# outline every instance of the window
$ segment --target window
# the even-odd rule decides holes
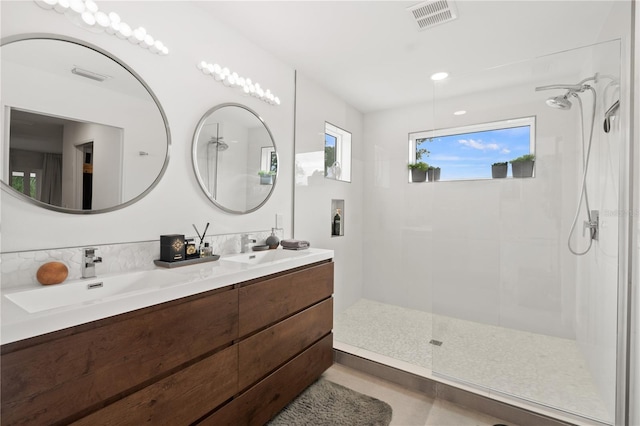
[[[37,198],[37,183],[37,174],[34,172],[27,172],[26,175],[29,176],[25,178],[25,172],[19,171],[13,171],[11,178],[11,186],[18,191],[24,194],[33,198]]]
[[[325,123],[324,169],[324,176],[329,179],[351,182],[351,133],[345,130],[339,128],[329,123]]]
[[[416,154],[427,150],[427,154],[422,156],[421,161],[426,162],[431,167],[440,168],[440,180],[492,179],[492,167],[493,163],[509,162],[518,157],[529,154],[534,154],[535,128],[535,117],[521,118],[454,128],[409,133],[409,163],[416,163]]]

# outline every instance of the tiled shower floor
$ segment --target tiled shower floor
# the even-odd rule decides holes
[[[344,344],[385,356],[416,367],[412,372],[425,375],[434,373],[473,385],[479,386],[582,416],[610,423],[613,415],[608,413],[594,385],[584,360],[575,341],[462,320],[362,299],[339,315],[334,323],[334,340],[339,344]],[[442,341],[442,346],[435,346],[429,343],[432,338]]]

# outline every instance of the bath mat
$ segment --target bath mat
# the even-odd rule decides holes
[[[319,426],[389,426],[392,416],[392,409],[388,404],[375,398],[362,394],[345,387],[321,378],[309,387],[286,407],[273,419],[266,425],[273,426],[304,426],[308,425]]]

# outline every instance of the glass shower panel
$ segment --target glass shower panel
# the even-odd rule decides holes
[[[365,153],[367,166],[364,177],[364,230],[363,251],[364,255],[362,296],[343,309],[336,309],[334,325],[334,341],[337,348],[414,373],[427,376],[431,374],[431,332],[432,272],[433,186],[429,182],[409,183],[408,120],[428,126],[433,125],[433,103],[429,102],[411,108],[410,112],[402,110],[384,112],[368,121]],[[432,93],[434,87],[427,81],[418,84],[422,90]]]
[[[514,398],[612,424],[614,419],[618,246],[618,212],[620,142],[619,120],[605,133],[605,114],[619,98],[620,43],[616,40],[456,77],[435,83],[434,130],[535,117],[535,140],[530,152],[535,156],[533,178],[513,178],[511,161],[519,156],[505,140],[461,139],[457,141],[480,160],[502,153],[510,171],[507,178],[446,182],[433,184],[432,227],[433,365],[433,374],[468,384],[491,394]],[[586,209],[587,198],[590,210],[599,210],[599,238],[590,242],[588,225],[583,235],[583,222],[596,220]],[[591,147],[586,184],[586,196],[581,197],[584,166],[591,141]],[[571,103],[571,108],[557,109],[559,101]],[[591,135],[593,107],[596,114]],[[453,115],[463,109],[467,114]],[[585,255],[571,254],[588,250]]]

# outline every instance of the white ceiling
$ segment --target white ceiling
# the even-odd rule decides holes
[[[528,1],[512,0],[494,1],[472,0],[456,1],[459,19],[420,32],[406,8],[421,1],[268,1],[200,1],[194,3],[297,70],[327,88],[363,113],[417,103],[429,99],[433,91],[429,75],[438,71],[447,71],[453,76],[537,57],[594,43],[615,1],[546,1],[540,0]]]

